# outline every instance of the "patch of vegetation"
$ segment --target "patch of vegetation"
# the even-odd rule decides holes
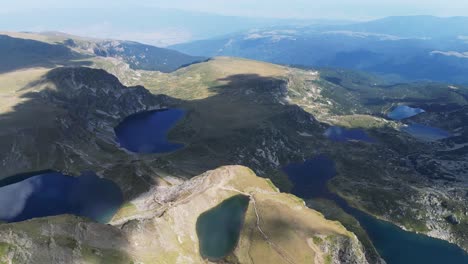
[[[313,240],[314,244],[321,245],[323,243],[323,239],[321,237],[315,236],[314,235]]]
[[[273,171],[273,170],[266,173],[270,184],[271,183],[272,184],[272,188],[276,191],[278,189],[282,192],[288,192],[292,189],[293,185],[286,175],[281,171]]]
[[[13,247],[13,246],[7,243],[1,242],[0,243],[0,261],[2,258],[3,257],[8,254]]]
[[[121,206],[121,207],[113,217],[112,220],[115,221],[126,217],[131,216],[139,212],[138,211],[137,207],[134,204],[130,202],[126,202],[126,203]]]
[[[268,179],[265,179],[267,183],[271,188],[273,191],[277,191],[278,189],[276,186],[276,184],[275,186],[271,180],[267,178]]]
[[[63,235],[53,236],[54,241],[58,244],[57,245],[71,249],[75,249],[78,245],[78,242],[72,237],[67,236]]]
[[[367,115],[342,115],[333,117],[333,124],[339,126],[350,128],[356,128],[371,129],[380,128],[388,126],[391,126],[392,123],[384,119],[373,116]]]

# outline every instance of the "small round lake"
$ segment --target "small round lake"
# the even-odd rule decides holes
[[[105,223],[109,221],[122,204],[123,200],[123,196],[119,187],[111,181],[106,179],[102,179],[91,173],[84,173],[79,177],[72,177],[56,172],[48,171],[35,174],[26,174],[10,177],[0,181],[0,221],[11,222],[15,222],[22,221],[34,218],[66,214],[71,214],[86,217],[98,222]]]
[[[418,115],[419,114],[424,112],[426,111],[420,108],[413,108],[405,105],[401,105],[399,106],[398,106],[387,115],[390,119],[397,120],[401,120]]]
[[[340,142],[350,141],[354,141],[373,142],[373,141],[363,129],[347,129],[342,127],[336,126],[332,126],[327,129],[324,134],[327,138],[333,141]]]
[[[421,140],[426,141],[434,141],[443,139],[451,137],[450,133],[442,129],[429,126],[427,126],[420,124],[411,124],[409,125],[404,127],[403,126],[401,130],[408,133],[414,137]]]
[[[197,237],[198,235],[200,252],[203,257],[214,261],[222,259],[231,253],[237,245],[244,220],[245,214],[249,204],[250,198],[244,195],[236,195],[224,201],[217,206],[205,212],[198,217],[196,225]]]
[[[325,156],[321,155],[300,163],[293,163],[283,168],[294,185],[292,193],[304,199],[319,198],[326,198],[334,201],[345,211],[355,217],[366,231],[377,250],[383,259],[389,264],[412,264],[416,263],[433,264],[446,263],[457,264],[468,263],[468,255],[461,248],[442,240],[436,239],[410,232],[405,231],[394,225],[388,222],[382,221],[354,208],[349,206],[346,201],[329,191],[326,184],[332,178],[337,174],[334,161]]]
[[[170,129],[184,116],[185,112],[179,109],[163,109],[138,113],[127,117],[115,128],[115,133],[120,146],[132,152],[139,153],[164,153],[174,151],[183,147],[183,144],[174,143],[168,142],[167,135]]]

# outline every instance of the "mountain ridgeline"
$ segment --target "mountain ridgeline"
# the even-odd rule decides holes
[[[61,33],[52,33],[48,32],[43,34],[21,33],[4,33],[12,36],[0,34],[0,54],[3,58],[0,64],[0,71],[5,72],[23,68],[36,67],[71,66],[89,66],[93,64],[90,60],[96,57],[111,58],[120,59],[127,63],[132,69],[136,69],[152,71],[171,72],[183,67],[206,60],[206,57],[200,57],[190,56],[170,49],[160,48],[135,42],[111,40],[98,40],[76,37]]]

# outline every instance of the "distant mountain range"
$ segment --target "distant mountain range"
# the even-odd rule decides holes
[[[100,8],[70,9],[36,9],[5,13],[0,15],[0,30],[17,31],[35,31],[50,30],[66,32],[73,34],[91,37],[133,40],[151,45],[164,46],[190,41],[209,38],[246,30],[271,26],[290,25],[306,25],[319,24],[334,25],[351,23],[345,20],[303,19],[287,19],[229,16],[171,9],[149,8],[114,8],[104,9]]]
[[[394,80],[424,80],[441,81],[460,84],[468,83],[468,27],[468,17],[461,17],[443,18],[427,16],[414,16],[412,17],[390,17],[369,22],[344,25],[316,25],[304,27],[293,26],[287,27],[274,27],[247,31],[222,37],[171,46],[171,48],[193,55],[210,56],[236,56],[276,63],[291,65],[299,65],[315,67],[338,67],[371,72],[386,75]]]
[[[409,38],[450,38],[460,36],[468,36],[468,17],[446,17],[446,18],[431,16],[393,16],[371,21],[354,24],[330,26],[324,28],[347,30],[359,32],[366,32],[392,35]]]
[[[88,39],[57,32],[35,33],[0,33],[0,55],[3,59],[0,63],[0,72],[10,71],[22,68],[39,66],[46,67],[52,67],[56,65],[89,65],[90,61],[83,60],[95,57],[104,57],[117,58],[127,63],[130,68],[137,70],[145,70],[165,72],[171,72],[188,65],[206,60],[205,57],[190,56],[173,50],[152,46],[130,41],[108,40]]]

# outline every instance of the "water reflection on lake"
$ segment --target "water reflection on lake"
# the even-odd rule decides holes
[[[398,106],[387,115],[390,119],[397,120],[402,120],[410,117],[415,116],[421,113],[425,112],[426,111],[420,108],[413,108],[405,105],[401,105],[399,106]]]
[[[42,217],[66,214],[70,214],[87,217],[99,222],[105,223],[110,220],[123,202],[123,196],[118,186],[109,180],[99,178],[94,174],[89,172],[84,174],[79,177],[72,177],[56,172],[47,172],[35,175],[31,174],[26,177],[20,176],[8,178],[0,182],[0,213],[0,220],[7,222],[16,222],[38,217]]]
[[[369,137],[367,133],[362,129],[349,129],[337,126],[332,126],[327,129],[324,134],[330,140],[338,142],[353,141],[373,142],[373,139]]]

